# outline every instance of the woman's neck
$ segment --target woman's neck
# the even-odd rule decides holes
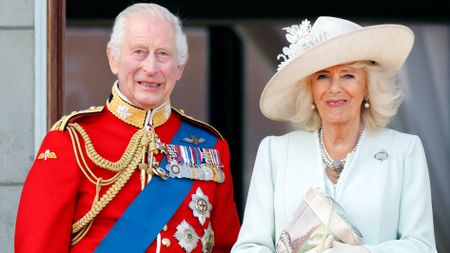
[[[362,130],[362,124],[359,122],[352,124],[343,124],[339,125],[333,124],[323,124],[322,128],[323,134],[323,140],[325,147],[332,159],[337,159],[341,160],[345,158],[348,153],[352,151],[357,144]]]

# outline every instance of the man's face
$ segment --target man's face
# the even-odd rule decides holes
[[[125,33],[118,60],[113,58],[112,48],[108,48],[108,58],[112,72],[118,77],[119,83],[119,89],[124,96],[134,105],[144,109],[153,109],[160,105],[168,99],[172,92],[175,85],[176,81],[180,79],[184,68],[184,64],[178,65],[178,54],[176,46],[176,39],[174,27],[169,23],[161,19],[140,15],[141,16],[131,17],[126,20]]]

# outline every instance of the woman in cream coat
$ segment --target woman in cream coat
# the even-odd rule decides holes
[[[363,244],[356,246],[335,241],[313,252],[338,253],[421,253],[436,252],[434,237],[430,185],[425,154],[419,137],[385,128],[395,114],[402,100],[402,91],[394,78],[411,50],[414,38],[412,30],[400,25],[383,25],[363,27],[346,20],[330,17],[319,17],[311,28],[308,21],[286,28],[289,46],[283,49],[282,62],[277,72],[268,83],[261,96],[261,110],[268,119],[294,122],[302,129],[280,136],[268,136],[261,142],[256,159],[252,177],[241,232],[231,252],[274,252],[282,230],[286,227],[309,187],[318,187],[335,199],[343,209],[348,219],[363,235]]]

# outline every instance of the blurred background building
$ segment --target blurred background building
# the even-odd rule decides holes
[[[259,111],[259,97],[264,86],[275,72],[278,64],[276,57],[287,44],[281,28],[301,21],[306,18],[312,22],[319,16],[328,15],[342,17],[364,25],[383,23],[399,23],[407,25],[414,31],[416,38],[413,50],[400,74],[401,79],[405,82],[406,99],[390,127],[420,136],[426,150],[432,188],[436,238],[439,252],[450,252],[450,222],[447,216],[450,212],[450,155],[450,16],[443,6],[429,2],[418,6],[408,5],[394,7],[387,1],[362,3],[355,1],[346,2],[282,1],[259,3],[236,1],[152,1],[164,6],[182,18],[188,37],[190,58],[182,79],[178,82],[172,101],[172,106],[186,110],[187,114],[210,123],[217,128],[230,143],[235,199],[242,217],[247,191],[259,142],[267,135],[279,135],[291,130],[287,123],[269,121]],[[59,117],[72,111],[104,104],[115,79],[109,69],[105,52],[114,17],[127,6],[135,1],[34,0],[0,0],[0,74],[1,80],[0,107],[0,224],[0,244],[3,252],[13,252],[15,218],[22,185],[34,159],[35,153],[47,130]]]

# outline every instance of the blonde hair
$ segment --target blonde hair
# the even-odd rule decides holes
[[[394,75],[385,71],[382,67],[371,61],[358,61],[347,65],[356,68],[361,68],[366,71],[367,91],[368,99],[370,104],[370,108],[364,108],[364,101],[361,107],[361,115],[363,127],[371,131],[376,131],[387,126],[391,119],[396,114],[399,107],[403,100],[404,96],[400,83]],[[313,101],[310,75],[298,82],[294,90],[297,94],[296,101],[296,114],[288,120],[292,122],[298,127],[310,131],[319,129],[322,125],[321,118],[317,110],[312,110],[311,106]]]
[[[116,17],[110,39],[107,46],[111,48],[114,59],[118,59],[120,56],[120,52],[125,36],[126,20],[130,17],[141,14],[150,16],[160,18],[167,21],[173,25],[175,31],[176,43],[178,58],[178,62],[180,65],[185,63],[188,53],[188,48],[187,39],[185,34],[182,28],[182,24],[179,18],[171,13],[168,9],[156,4],[144,3],[138,3],[130,6],[125,9]]]

